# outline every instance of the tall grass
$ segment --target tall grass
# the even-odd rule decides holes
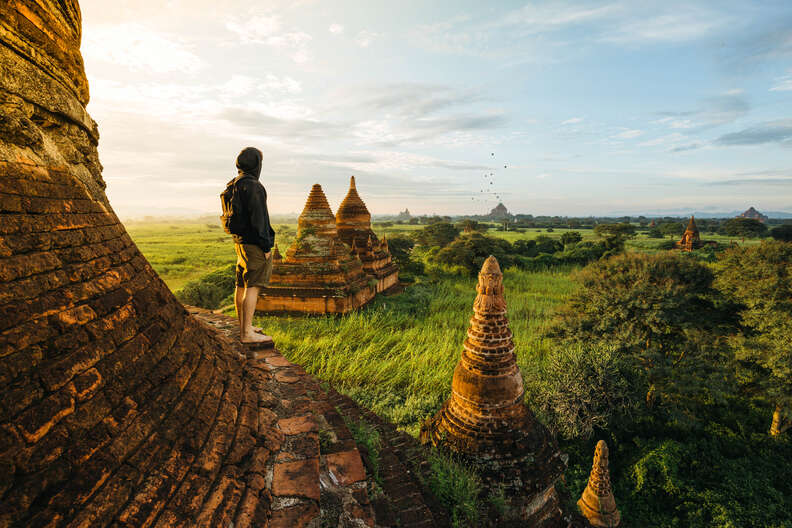
[[[327,380],[352,397],[411,433],[416,435],[423,419],[437,410],[449,393],[453,370],[460,356],[475,296],[475,279],[445,278],[413,284],[401,295],[379,298],[367,308],[347,315],[312,318],[300,317],[259,317],[255,320],[274,338],[284,355],[321,379]],[[506,294],[520,367],[526,376],[537,369],[532,367],[549,351],[550,342],[541,335],[550,311],[574,288],[567,269],[532,273],[509,268],[505,274]]]

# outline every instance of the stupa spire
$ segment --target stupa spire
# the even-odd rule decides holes
[[[276,242],[273,248],[273,254],[272,259],[273,257],[273,262],[278,262],[282,261],[282,256],[279,250],[278,244]]]
[[[314,184],[310,192],[303,210],[298,220],[298,231],[297,236],[286,254],[286,261],[293,261],[308,258],[323,259],[334,258],[334,246],[332,242],[337,236],[335,221],[333,214],[320,184]]]
[[[694,216],[691,216],[687,227],[686,230],[691,232],[698,233],[699,231],[696,224]]]
[[[371,226],[371,215],[357,191],[356,180],[352,175],[350,182],[348,193],[340,205],[335,217],[338,235],[339,239],[345,243],[360,258],[367,273],[377,280],[376,289],[378,293],[398,286],[398,266],[394,263],[388,250],[382,248]]]
[[[593,464],[587,486],[577,504],[581,512],[588,520],[591,525],[598,528],[616,528],[620,523],[620,513],[616,506],[614,497],[611,489],[608,462],[608,447],[604,440],[600,440],[596,446]]]
[[[523,401],[524,390],[522,376],[517,365],[512,333],[507,320],[502,271],[495,257],[491,256],[486,259],[478,276],[477,295],[473,305],[473,312],[460,360],[453,374],[451,396],[436,415],[424,424],[421,431],[421,440],[457,454],[477,467],[486,485],[501,486],[504,474],[513,475],[504,489],[513,507],[522,512],[529,525],[539,525],[542,519],[554,518],[558,513],[558,499],[553,485],[564,469],[556,443],[545,427],[537,421]]]

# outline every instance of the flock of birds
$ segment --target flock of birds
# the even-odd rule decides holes
[[[502,201],[501,196],[502,193],[498,191],[495,185],[496,172],[483,173],[483,178],[482,185],[478,194],[471,195],[471,200],[478,203],[480,208],[483,212],[483,214],[487,214],[492,206],[491,198],[493,197],[497,200],[496,205]],[[495,152],[491,153],[491,158],[495,159]],[[502,168],[506,169],[508,165],[504,164]]]

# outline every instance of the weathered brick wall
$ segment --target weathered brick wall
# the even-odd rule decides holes
[[[97,153],[98,129],[85,110],[89,93],[80,54],[80,13],[76,0],[0,0],[0,526],[224,526],[235,519],[238,527],[266,518],[269,506],[263,468],[278,439],[259,418],[261,380],[268,375],[241,360],[234,348],[187,315],[135,246],[107,202]]]

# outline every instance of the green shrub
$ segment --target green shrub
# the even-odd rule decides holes
[[[430,472],[428,486],[434,494],[451,513],[453,528],[473,527],[477,525],[481,508],[479,498],[482,488],[481,481],[475,471],[459,462],[437,451],[432,451],[429,456]]]
[[[538,373],[526,380],[532,404],[543,417],[545,422],[552,430],[569,438],[590,438],[595,429],[607,429],[611,422],[632,415],[641,403],[642,395],[630,378],[632,374],[629,365],[612,346],[573,345],[568,347],[559,347],[550,354]]]
[[[175,296],[184,304],[192,305],[208,309],[219,309],[227,298],[234,293],[235,285],[235,264],[215,271],[201,277],[200,279],[188,282],[182,289],[175,292]]]

